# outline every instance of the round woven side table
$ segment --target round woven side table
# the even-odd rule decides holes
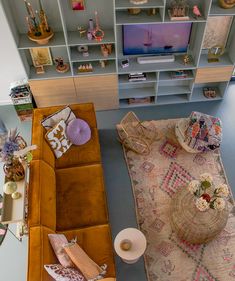
[[[195,205],[195,196],[188,191],[186,187],[184,187],[176,193],[172,199],[170,214],[170,220],[172,228],[181,239],[185,240],[190,243],[195,244],[201,244],[206,243],[214,239],[224,228],[227,222],[229,213],[227,205],[225,209],[221,211],[216,210],[211,208],[203,212],[197,209]]]

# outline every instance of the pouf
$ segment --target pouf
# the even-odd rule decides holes
[[[171,205],[170,214],[170,220],[172,229],[181,239],[193,244],[201,244],[206,243],[214,239],[223,230],[226,225],[229,215],[229,211],[227,205],[225,209],[221,210],[221,211],[209,208],[208,210],[204,211],[200,211],[196,206],[194,200],[195,196],[190,193],[186,187],[184,187],[180,190],[173,196]]]
[[[72,144],[77,145],[82,145],[86,143],[90,140],[91,136],[91,130],[87,122],[81,119],[77,118],[71,121],[70,121],[66,129],[66,133],[68,138],[71,142]]]

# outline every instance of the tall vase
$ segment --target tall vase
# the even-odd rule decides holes
[[[24,179],[25,173],[24,168],[22,164],[19,160],[18,158],[14,158],[10,163],[5,163],[3,167],[4,172],[7,179],[11,181],[19,181],[23,179]]]

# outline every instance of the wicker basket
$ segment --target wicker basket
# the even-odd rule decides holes
[[[193,244],[201,244],[206,243],[214,239],[224,228],[227,222],[229,213],[227,205],[225,209],[221,211],[210,209],[203,212],[197,209],[195,205],[195,196],[190,193],[187,188],[183,188],[177,192],[173,198],[171,206],[170,215],[170,220],[172,228],[180,238],[189,242]]]

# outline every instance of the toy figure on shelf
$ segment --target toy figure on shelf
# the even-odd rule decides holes
[[[93,36],[95,39],[95,40],[99,42],[103,40],[104,36],[104,31],[100,28],[99,23],[98,17],[98,13],[96,10],[95,12],[96,26],[93,32]]]
[[[187,54],[183,56],[183,61],[184,65],[188,65],[191,61],[191,57]]]
[[[25,0],[24,1],[25,5],[28,15],[27,14],[26,19],[28,30],[28,38],[33,41],[41,45],[47,44],[48,43],[50,38],[52,38],[54,34],[50,27],[49,27],[46,15],[42,7],[42,5],[41,0],[39,0],[39,4],[40,12],[36,11],[34,13],[34,11],[30,3]]]
[[[78,73],[80,73],[93,72],[93,68],[91,63],[87,64],[83,64],[78,67]]]
[[[188,17],[189,10],[189,6],[186,0],[173,0],[171,3],[169,11],[168,9],[169,15],[171,20],[189,20],[189,15]]]
[[[200,11],[197,5],[196,4],[193,8],[193,10],[194,18],[197,19],[202,16]]]
[[[54,60],[56,64],[56,71],[60,73],[64,73],[68,71],[69,69],[69,65],[65,63],[64,62],[63,58],[61,57],[59,57]]]

